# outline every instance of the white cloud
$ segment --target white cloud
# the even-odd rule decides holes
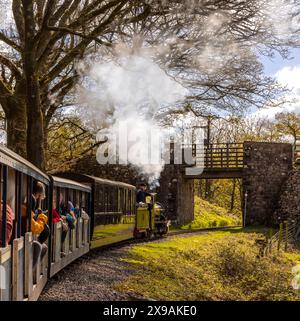
[[[285,86],[291,90],[294,94],[299,95],[300,93],[300,80],[299,82],[300,76],[300,66],[285,66],[276,73],[275,76],[279,83]]]
[[[300,66],[285,66],[278,71],[274,76],[280,84],[291,91],[286,95],[286,99],[291,102],[289,102],[280,107],[267,108],[256,111],[252,114],[259,117],[266,117],[274,120],[276,114],[282,112],[293,112],[300,113]]]

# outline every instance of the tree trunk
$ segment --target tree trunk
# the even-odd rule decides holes
[[[17,100],[13,98],[9,98],[6,104],[5,113],[6,118],[7,140],[7,147],[9,148],[21,156],[27,158],[26,144],[27,138],[27,120],[26,107],[25,103],[20,100]]]
[[[27,130],[27,159],[42,170],[46,169],[45,168],[44,141],[44,130],[43,119],[44,119],[41,107],[40,93],[41,94],[36,67],[35,32],[34,7],[34,2],[31,0],[22,0],[24,20],[24,41],[23,66],[26,84],[26,101],[28,125]]]
[[[27,97],[27,116],[28,120],[27,135],[27,159],[42,170],[46,169],[45,168],[45,163],[44,134],[43,115],[39,103],[35,99],[33,94],[33,97]],[[32,93],[36,92],[33,88]]]

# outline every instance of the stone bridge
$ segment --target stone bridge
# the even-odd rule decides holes
[[[219,179],[238,178],[242,179],[243,211],[243,219],[247,225],[259,224],[268,225],[273,224],[275,220],[274,213],[276,209],[283,184],[286,182],[289,172],[293,169],[294,155],[294,149],[291,144],[262,142],[245,142],[242,144],[231,144],[211,145],[207,146],[199,153],[196,146],[185,146],[185,148],[191,148],[194,159],[205,166],[202,173],[193,175],[186,175],[186,171],[187,165],[176,165],[174,164],[166,165],[160,180],[159,200],[167,206],[169,216],[180,224],[184,224],[193,220],[194,214],[194,179]]]
[[[198,157],[198,161],[204,165],[204,171],[199,175],[187,176],[185,171],[188,166],[171,164],[165,166],[160,179],[159,199],[167,208],[168,213],[171,219],[175,220],[180,224],[189,223],[194,217],[194,179],[207,179],[238,178],[242,180],[243,210],[243,216],[247,224],[272,224],[274,220],[274,212],[277,208],[278,200],[282,189],[293,167],[295,150],[291,144],[260,142],[245,142],[241,144],[226,144],[206,146],[204,150],[197,154],[196,146],[184,146],[191,149],[194,158]],[[99,165],[94,157],[87,156],[76,163],[71,171],[93,175],[109,179],[122,181],[135,185],[142,179],[133,167],[122,165]],[[300,144],[298,150],[300,156]]]

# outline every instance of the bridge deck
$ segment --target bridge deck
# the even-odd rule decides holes
[[[244,147],[242,143],[229,143],[225,144],[213,144],[207,145],[201,148],[195,144],[188,146],[184,146],[184,148],[192,148],[192,155],[198,167],[204,168],[203,172],[198,175],[189,175],[185,177],[190,178],[238,178],[242,177],[243,173],[244,163]]]

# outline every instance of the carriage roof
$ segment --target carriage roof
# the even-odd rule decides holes
[[[104,185],[117,186],[132,189],[136,189],[136,187],[132,185],[122,182],[109,180],[89,175],[76,173],[70,172],[66,172],[64,173],[56,173],[57,176],[66,178],[71,179],[73,179],[82,183],[99,184]]]
[[[32,177],[48,185],[50,180],[49,176],[44,173],[38,168],[34,165],[22,157],[17,154],[6,147],[0,144],[0,164],[6,165],[14,169]]]
[[[69,188],[78,190],[86,192],[91,192],[91,187],[87,185],[81,183],[68,179],[55,176],[52,176],[54,184],[54,186],[56,186],[64,188]]]

